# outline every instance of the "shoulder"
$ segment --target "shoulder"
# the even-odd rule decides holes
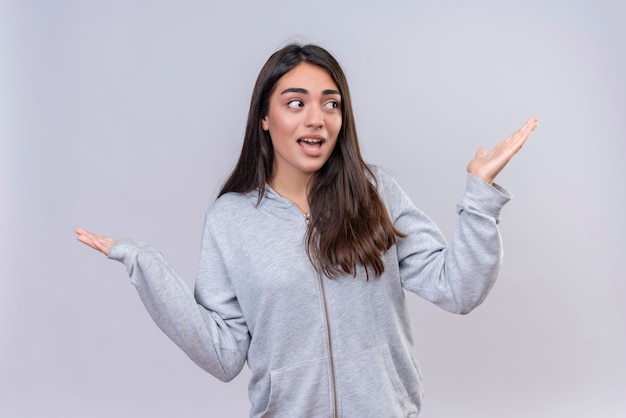
[[[371,180],[383,200],[393,199],[397,194],[405,194],[395,179],[386,169],[376,165],[368,165],[368,167],[373,176]]]
[[[257,205],[258,193],[256,190],[246,193],[236,193],[230,192],[220,196],[206,212],[206,220],[210,223],[221,223],[225,220],[231,221],[241,216],[245,216],[249,211],[255,209]]]

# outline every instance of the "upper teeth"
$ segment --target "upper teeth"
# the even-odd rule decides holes
[[[300,139],[304,142],[311,143],[316,143],[321,142],[321,139],[305,138]]]

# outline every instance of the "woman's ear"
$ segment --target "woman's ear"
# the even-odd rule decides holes
[[[265,131],[269,131],[269,128],[268,119],[266,115],[261,121],[261,125],[263,130]]]

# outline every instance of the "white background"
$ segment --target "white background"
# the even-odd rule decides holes
[[[291,40],[316,42],[332,51],[344,67],[350,82],[362,147],[367,160],[390,170],[417,204],[450,236],[464,187],[465,166],[480,145],[492,147],[534,114],[540,118],[540,128],[497,181],[516,195],[505,210],[501,225],[506,256],[499,280],[486,302],[469,316],[453,316],[409,294],[417,352],[425,377],[426,404],[420,417],[626,417],[625,195],[626,6],[620,1],[495,0],[361,1],[141,1],[1,0],[0,5],[0,417],[247,417],[247,370],[227,385],[201,371],[156,328],[143,308],[122,267],[75,241],[73,229],[79,225],[111,236],[141,239],[161,249],[189,284],[193,285],[204,213],[238,157],[253,83],[267,56]]]

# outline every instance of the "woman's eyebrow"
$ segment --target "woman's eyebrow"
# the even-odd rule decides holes
[[[327,89],[322,91],[322,95],[337,95],[341,96],[341,93],[337,90],[331,89]]]
[[[309,91],[303,88],[297,88],[293,87],[295,88],[288,88],[281,92],[281,95],[284,94],[290,93],[309,94]],[[339,91],[337,90],[331,89],[327,89],[322,91],[322,95],[341,95]]]

